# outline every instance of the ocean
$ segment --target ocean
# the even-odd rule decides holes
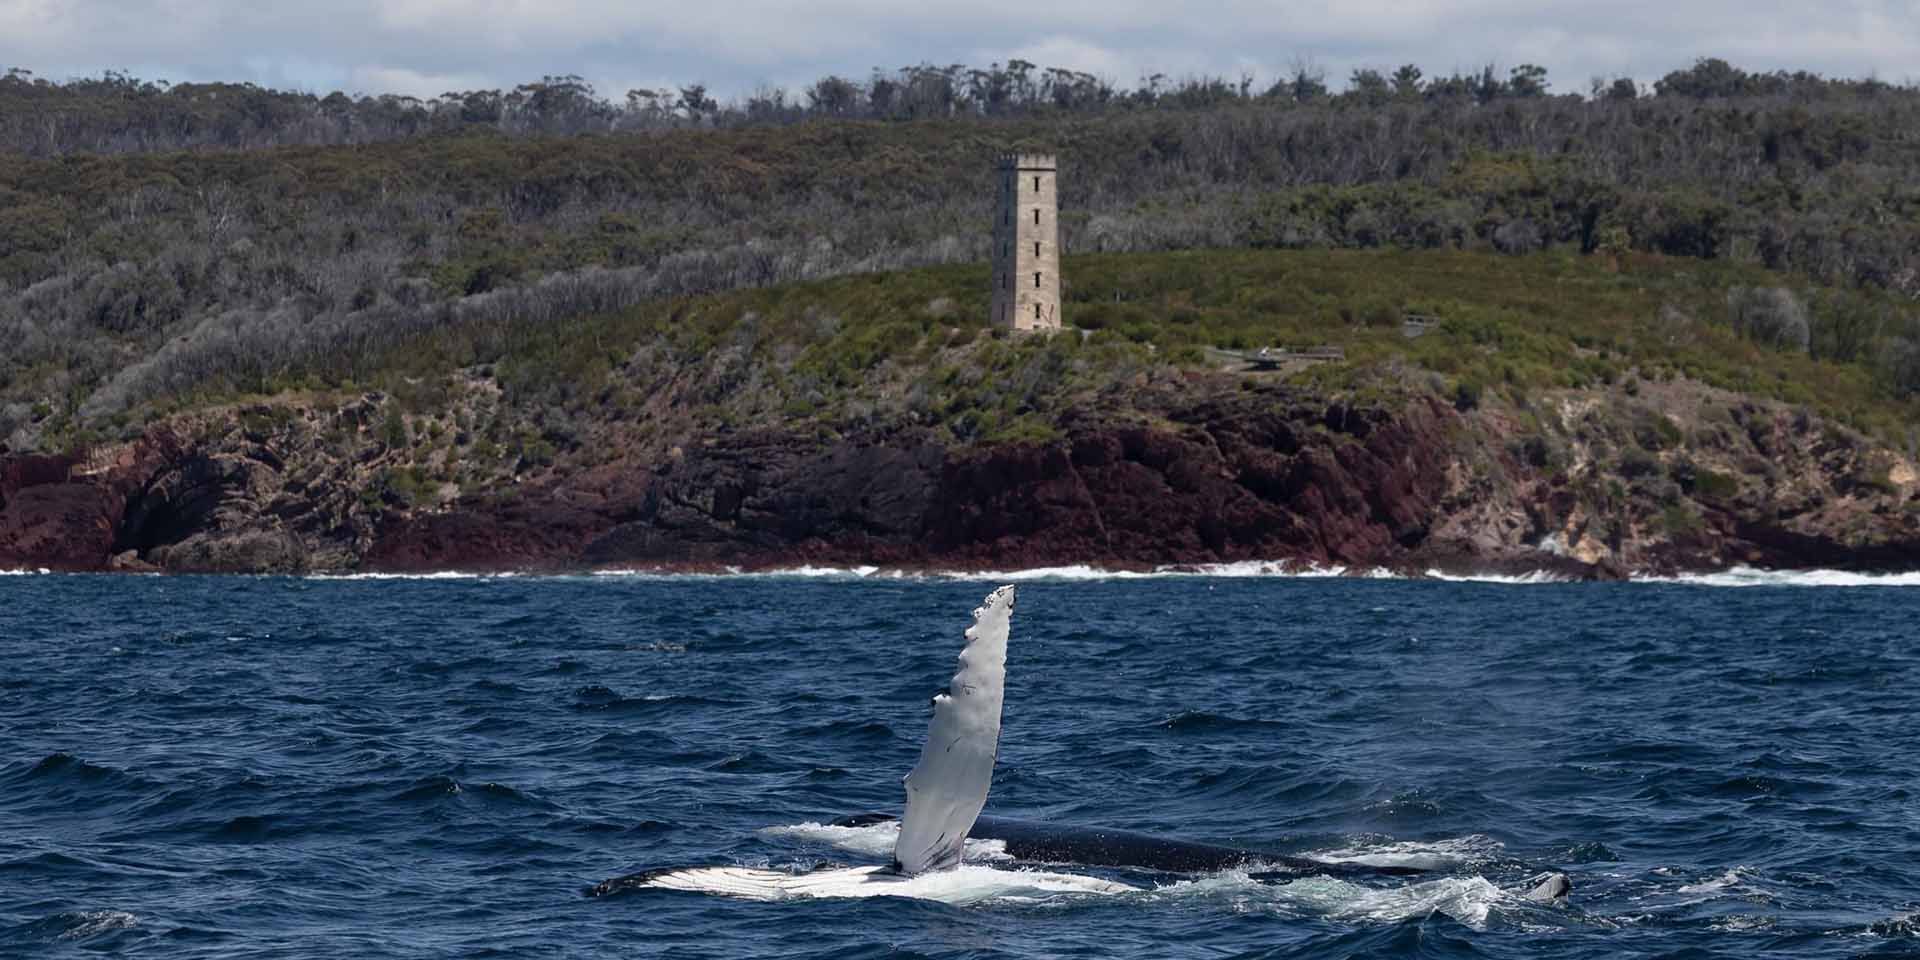
[[[1127,828],[1308,856],[1431,868],[1424,877],[1263,883],[1236,872],[1195,876],[1066,867],[1141,888],[1108,896],[1032,888],[983,847],[937,899],[743,901],[656,889],[587,896],[594,883],[653,866],[735,864],[790,870],[886,862],[889,828],[820,826],[845,813],[898,810],[930,716],[988,580],[808,570],[809,575],[354,578],[0,576],[0,957],[1569,957],[1920,957],[1920,579],[1738,573],[1686,582],[1585,584],[1250,576],[1250,569],[1131,578],[1064,569],[1023,576],[1009,654],[1004,727],[988,813]],[[1515,895],[1546,870],[1570,874],[1572,897],[1548,906]]]

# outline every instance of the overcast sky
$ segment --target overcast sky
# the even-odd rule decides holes
[[[508,86],[547,74],[577,73],[615,100],[631,88],[701,81],[726,98],[766,85],[796,88],[830,72],[862,79],[873,69],[926,62],[980,65],[1013,58],[1088,71],[1127,87],[1146,74],[1254,74],[1264,86],[1299,61],[1317,65],[1338,88],[1354,67],[1418,63],[1428,74],[1531,62],[1546,66],[1555,91],[1584,91],[1591,77],[1625,75],[1648,82],[1701,56],[1720,56],[1748,69],[1807,69],[1833,76],[1876,76],[1896,83],[1920,79],[1920,0],[1183,0],[1068,0],[1039,4],[1013,0],[822,0],[801,5],[759,0],[0,0],[0,68],[19,66],[55,80],[116,69],[165,80],[247,80],[274,87],[430,96],[450,90]]]

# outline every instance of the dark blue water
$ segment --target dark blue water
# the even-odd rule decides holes
[[[1427,859],[1447,868],[1437,878],[1365,886],[1121,875],[1158,888],[1148,894],[955,904],[891,899],[755,903],[652,890],[590,899],[589,884],[654,864],[874,862],[801,831],[763,831],[862,810],[893,809],[983,583],[775,579],[536,579],[371,581],[229,578],[0,577],[0,956],[326,957],[969,956],[1839,957],[1920,956],[1920,589],[1726,588],[1649,584],[1529,586],[1384,581],[1180,579],[1025,583],[1015,621],[1001,759],[989,813],[1100,823],[1321,855]],[[1538,907],[1501,892],[1548,868],[1570,872],[1576,892],[1565,908]]]

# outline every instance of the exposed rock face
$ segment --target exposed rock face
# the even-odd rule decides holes
[[[1524,427],[1513,409],[1461,412],[1437,397],[1414,394],[1391,405],[1351,406],[1287,392],[1216,384],[1157,396],[1148,416],[1088,410],[1062,423],[1060,441],[947,448],[923,432],[875,429],[832,441],[767,429],[607,450],[594,464],[536,473],[515,486],[497,477],[469,495],[395,494],[393,479],[424,461],[370,427],[386,416],[374,395],[336,409],[260,408],[179,424],[85,458],[0,456],[0,567],[277,572],[366,568],[394,570],[758,566],[816,563],[995,568],[1081,563],[1117,567],[1260,560],[1415,570],[1554,571],[1582,577],[1755,564],[1920,569],[1920,475],[1909,460],[1786,408],[1759,405],[1694,386],[1637,398],[1590,393],[1557,398],[1558,413]],[[444,447],[433,464],[477,476]]]
[[[113,545],[121,503],[111,490],[88,483],[63,482],[28,486],[15,492],[0,511],[0,567],[42,567],[60,570],[91,570],[102,566]]]
[[[1242,407],[1210,405],[1182,412],[1195,429],[1181,433],[1137,427],[1084,430],[1061,446],[1000,448],[958,458],[948,467],[929,533],[935,551],[969,561],[991,563],[1011,554],[1031,562],[1196,563],[1256,559],[1284,559],[1326,563],[1384,563],[1423,541],[1428,518],[1445,490],[1445,476],[1419,470],[1420,458],[1446,446],[1446,411],[1423,402],[1386,424],[1358,417],[1347,432],[1312,433],[1313,411],[1266,412]]]

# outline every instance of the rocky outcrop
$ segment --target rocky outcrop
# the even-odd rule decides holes
[[[1010,555],[1032,563],[1102,562],[1128,565],[1274,559],[1343,564],[1388,562],[1422,542],[1434,506],[1445,491],[1445,477],[1419,468],[1447,447],[1450,412],[1427,402],[1410,407],[1393,420],[1339,417],[1343,430],[1314,429],[1324,419],[1313,410],[1274,411],[1250,402],[1198,406],[1178,414],[1183,429],[1088,426],[1058,446],[995,448],[956,458],[946,472],[928,534],[937,552],[973,562],[998,563]]]
[[[0,567],[47,568],[59,570],[89,570],[103,567],[113,545],[121,503],[111,490],[89,483],[65,482],[27,486],[17,491],[0,510]]]
[[[1526,410],[1491,407],[1466,411],[1418,391],[1369,404],[1333,402],[1280,388],[1202,382],[1142,397],[1133,409],[1076,411],[1054,441],[946,446],[925,430],[872,428],[831,438],[769,427],[623,446],[610,438],[561,467],[530,472],[526,454],[480,463],[472,437],[423,442],[441,426],[401,422],[376,394],[335,407],[263,406],[205,416],[81,458],[0,456],[0,567],[193,571],[474,570],[866,564],[981,569],[1084,563],[1118,568],[1257,560],[1340,566],[1516,572],[1543,569],[1585,578],[1736,565],[1920,568],[1920,472],[1900,455],[1789,408],[1759,404],[1694,385],[1650,386],[1644,395],[1570,391]]]

